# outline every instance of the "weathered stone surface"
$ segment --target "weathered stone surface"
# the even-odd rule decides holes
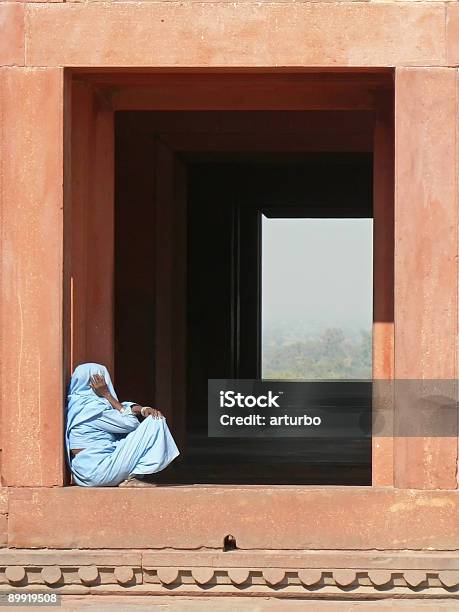
[[[134,76],[128,72],[97,76],[87,72],[83,78],[108,89],[107,94],[115,110],[247,110],[304,110],[335,111],[331,113],[291,115],[287,124],[282,113],[269,115],[269,129],[263,114],[217,115],[201,113],[191,120],[190,114],[169,114],[153,115],[148,119],[144,116],[130,116],[130,126],[139,125],[144,135],[157,126],[167,144],[180,144],[180,150],[197,150],[205,146],[206,140],[199,138],[199,132],[209,138],[208,152],[218,143],[217,134],[221,139],[219,146],[225,149],[246,141],[245,147],[255,151],[277,146],[277,150],[289,151],[288,138],[301,137],[303,149],[321,151],[328,139],[328,148],[370,151],[373,143],[374,115],[365,115],[364,111],[374,112],[376,105],[375,90],[391,92],[393,78],[389,68],[375,73],[359,73],[358,80],[352,72],[344,79],[344,73],[303,73],[295,78],[288,72],[268,73],[264,72],[178,73],[156,72]],[[123,147],[128,147],[133,138],[120,123],[119,130],[124,130]],[[148,145],[138,134],[135,143],[144,147]],[[310,139],[317,142],[315,150]],[[135,174],[143,172],[140,165]],[[85,87],[86,83],[79,83],[78,87]],[[327,127],[334,133],[328,134]],[[218,131],[214,128],[217,121]],[[227,142],[225,147],[223,136]]]
[[[311,569],[307,570],[300,570],[298,574],[301,582],[303,584],[306,586],[312,586],[320,582],[323,573],[319,570]]]
[[[373,206],[374,228],[373,261],[373,298],[374,302],[373,323],[373,353],[372,376],[374,381],[372,407],[373,430],[372,451],[372,486],[393,486],[394,474],[394,460],[392,431],[390,426],[393,415],[394,402],[391,387],[387,382],[394,379],[394,122],[393,93],[379,95],[375,101],[377,105],[375,117],[373,153]],[[375,432],[380,422],[386,423],[385,433]]]
[[[0,2],[0,65],[24,65],[24,5],[14,2]]]
[[[8,519],[7,515],[3,514],[1,515],[0,516],[0,546],[6,546],[8,541]]]
[[[44,0],[19,0],[17,1],[24,2],[28,2],[32,3],[37,2],[41,2]],[[43,1],[50,2],[63,2],[67,0],[45,0]],[[114,0],[110,0],[108,1],[112,1]],[[430,1],[435,1],[433,0],[432,0]]]
[[[172,584],[177,581],[179,572],[177,568],[169,567],[160,567],[157,571],[158,579],[164,584]]]
[[[0,148],[2,187],[1,267],[2,277],[0,300],[2,305],[0,326],[1,342],[0,346],[1,380],[0,398],[2,406],[2,471],[5,484],[21,486],[49,486],[63,484],[63,401],[62,356],[63,179],[63,119],[64,77],[62,69],[4,68],[2,72],[2,126]]]
[[[99,571],[97,567],[93,566],[87,566],[85,567],[80,567],[78,571],[78,575],[84,584],[92,584],[96,582],[99,576]]]
[[[62,578],[62,572],[59,566],[50,566],[42,569],[41,574],[44,582],[49,585],[53,585],[58,583]]]
[[[250,573],[250,569],[237,568],[233,568],[228,570],[228,575],[232,583],[238,585],[242,584],[248,580]]]
[[[457,217],[456,202],[456,166],[444,162],[455,157],[456,98],[456,70],[444,68],[401,68],[396,70],[396,173],[395,316],[399,329],[396,339],[396,374],[399,379],[429,379],[454,380],[455,364],[453,356],[455,345],[454,333],[457,315],[455,304],[457,238],[453,231]]]
[[[93,597],[89,600],[82,602],[81,596],[64,595],[62,601],[62,609],[66,612],[79,612],[83,610],[90,612],[137,612],[144,610],[148,611],[187,612],[252,612],[312,612],[342,612],[346,610],[361,612],[425,612],[456,612],[457,607],[454,602],[445,598],[431,602],[418,599],[411,601],[396,600],[382,601],[354,601],[346,603],[342,601],[307,600],[303,599],[305,593],[297,592],[298,600],[285,598],[279,601],[279,594],[274,592],[271,596],[257,597],[237,594],[237,598],[223,597],[219,594],[207,593],[191,597],[163,594],[141,596],[140,592],[134,598],[129,598],[122,594],[104,596],[102,605],[98,597]]]
[[[270,586],[275,586],[281,583],[285,578],[285,570],[278,568],[267,568],[263,570],[263,576],[267,584],[272,585]]]
[[[211,568],[199,567],[195,567],[197,568],[192,568],[192,575],[195,580],[198,584],[203,585],[209,583],[212,579],[214,575],[214,570]]]
[[[370,580],[374,586],[382,586],[389,583],[392,577],[391,571],[385,570],[381,570],[375,569],[377,570],[370,570],[368,573]]]
[[[63,488],[10,490],[9,543],[14,547],[100,548],[104,547],[123,548],[127,543],[134,548],[191,548],[207,547],[221,550],[224,535],[231,533],[237,539],[238,549],[412,549],[433,548],[444,551],[459,548],[459,493],[455,491],[426,491],[348,487],[313,488],[288,486],[284,487],[159,487],[151,489],[87,489],[75,487]],[[151,507],[155,507],[155,521],[151,520]],[[138,525],[148,524],[148,529],[139,530]],[[152,554],[152,567],[156,563]],[[343,525],[353,526],[343,530]]]
[[[404,573],[405,580],[409,586],[414,587],[418,587],[426,581],[426,573],[421,571],[409,570]]]
[[[115,568],[114,573],[116,580],[121,584],[126,584],[133,580],[134,576],[134,572],[132,567],[121,566]]]
[[[447,36],[447,55],[446,60],[448,65],[459,65],[459,6],[457,2],[449,2],[447,6],[447,18],[446,22],[447,26],[446,28]]]
[[[66,295],[69,300],[72,314],[72,345],[70,371],[78,364],[88,361],[105,364],[113,377],[114,340],[113,331],[114,262],[113,258],[114,246],[114,150],[113,111],[98,102],[92,88],[84,83],[78,83],[72,87],[72,147],[71,216],[69,229],[71,248],[71,278],[66,278]],[[102,225],[105,237],[103,241],[97,238]],[[91,266],[86,265],[89,260],[93,262]],[[88,142],[92,143],[88,151]]]
[[[284,66],[389,66],[404,64],[437,65],[445,62],[445,22],[444,6],[433,3],[384,3],[380,4],[343,2],[289,3],[233,3],[227,4],[185,3],[87,3],[27,4],[28,17],[26,65],[107,66]]]
[[[337,584],[340,586],[346,587],[350,585],[355,582],[356,578],[356,574],[355,570],[345,569],[340,570],[333,571],[333,576]]]
[[[26,574],[24,567],[20,566],[10,566],[5,568],[5,576],[10,583],[20,583],[25,578]]]
[[[7,487],[0,487],[0,514],[6,514],[8,511],[8,491]],[[0,73],[0,80],[1,78],[1,71]]]
[[[459,583],[459,571],[450,571],[446,570],[439,573],[439,577],[442,584],[448,588],[456,587]]]
[[[458,236],[457,167],[452,161],[456,156],[456,123],[458,114],[456,104],[457,74],[453,68],[401,68],[396,70],[395,121],[396,198],[395,203],[395,378],[399,380],[441,380],[444,386],[449,384],[453,394],[457,368],[456,349],[458,275]],[[410,421],[412,437],[395,436],[394,444],[396,461],[395,470],[395,487],[453,489],[457,488],[457,417],[450,412],[450,437],[440,436],[427,438],[415,437],[417,424],[422,417],[417,403],[402,400],[401,386],[395,390],[395,423]],[[427,421],[423,422],[419,436],[425,435]]]
[[[376,585],[391,581],[391,571],[423,570],[425,572],[440,571],[442,576],[455,576],[459,565],[459,551],[397,551],[301,550],[292,551],[272,550],[242,550],[232,553],[208,550],[177,550],[165,549],[152,551],[108,550],[64,550],[54,549],[42,550],[5,548],[0,551],[0,566],[6,567],[14,565],[39,567],[58,566],[62,568],[77,568],[81,566],[89,566],[122,568],[131,567],[142,567],[151,572],[157,572],[161,582],[173,581],[177,579],[177,568],[204,567],[216,570],[223,568],[240,573],[233,575],[245,576],[250,569],[256,570],[279,567],[288,572],[299,571],[300,579],[306,584],[312,584],[320,580],[323,571],[335,571],[352,568],[352,571],[369,571],[370,580]]]
[[[26,549],[20,550],[11,548],[0,550],[0,565],[29,565],[38,566],[42,565],[46,566],[57,565],[63,567],[77,567],[81,565],[108,566],[128,566],[137,567],[141,565],[142,553],[135,551],[109,550],[89,550],[81,551],[76,549],[72,550],[34,550]]]
[[[103,563],[98,567],[90,564],[94,559],[94,551],[83,551],[79,554],[86,565],[68,566],[64,564],[40,566],[31,554],[31,563],[3,565],[3,561],[14,560],[14,555],[3,554],[0,566],[6,568],[5,575],[0,571],[0,582],[18,586],[27,584],[31,587],[45,586],[62,588],[64,593],[74,592],[87,593],[89,588],[101,596],[122,591],[133,595],[169,593],[195,595],[206,591],[221,595],[241,594],[241,585],[246,594],[268,596],[275,593],[277,597],[291,597],[296,595],[319,598],[334,596],[342,597],[345,590],[352,594],[352,598],[381,597],[395,597],[412,595],[419,590],[417,597],[455,597],[450,591],[458,582],[459,552],[389,551],[385,552],[365,551],[248,551],[238,550],[236,555],[212,552],[208,550],[154,552],[156,563],[152,566],[133,567]],[[42,551],[42,561],[59,554],[59,550]],[[305,569],[322,561],[323,569]],[[232,566],[237,560],[246,567]],[[416,566],[423,566],[429,570],[415,570]],[[335,566],[347,564],[346,570]],[[113,551],[96,551],[102,555]],[[144,553],[147,560],[150,553]]]
[[[325,550],[238,550],[232,553],[208,550],[202,551],[184,550],[162,550],[153,552],[147,551],[142,552],[143,564],[148,567],[165,566],[203,566],[217,568],[223,567],[242,568],[282,567],[289,571],[304,568],[306,572],[314,570],[313,577],[318,580],[324,571],[353,568],[360,571],[372,568],[379,570],[395,569],[454,570],[459,566],[459,551],[391,551]]]

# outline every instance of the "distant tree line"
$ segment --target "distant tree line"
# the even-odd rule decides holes
[[[363,330],[356,334],[345,333],[341,328],[326,328],[319,335],[310,333],[301,338],[281,327],[268,328],[264,333],[263,350],[263,378],[274,379],[367,379],[371,378],[372,365],[372,337],[371,332]]]

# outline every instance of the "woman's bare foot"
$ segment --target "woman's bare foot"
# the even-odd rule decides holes
[[[132,476],[120,483],[118,486],[124,488],[132,488],[153,487],[157,487],[156,483],[146,482],[145,481],[135,477],[136,476]]]

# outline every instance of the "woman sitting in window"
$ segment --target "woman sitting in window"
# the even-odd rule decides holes
[[[149,486],[141,480],[145,475],[155,473],[164,469],[178,456],[179,452],[161,412],[153,408],[141,406],[132,402],[119,402],[106,367],[91,362],[77,367],[72,375],[67,402],[66,443],[68,459],[75,483],[82,486]]]

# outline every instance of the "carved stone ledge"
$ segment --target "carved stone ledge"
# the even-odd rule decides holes
[[[43,551],[28,551],[2,550],[0,554],[0,592],[13,588],[50,590],[65,593],[95,593],[104,594],[134,592],[141,594],[201,594],[206,592],[262,595],[274,593],[278,596],[364,598],[408,597],[444,597],[459,599],[459,553],[420,553],[402,554],[375,552],[362,553],[319,551],[285,552],[277,551],[236,551],[229,553],[214,551]]]
[[[446,592],[457,592],[459,597],[459,572],[393,572],[358,571],[341,569],[321,571],[317,570],[268,568],[261,569],[241,568],[168,567],[148,568],[120,566],[114,567],[97,567],[93,565],[73,567],[51,565],[42,567],[32,566],[10,566],[0,569],[0,585],[6,585],[22,587],[28,585],[41,585],[52,588],[78,584],[89,587],[104,585],[123,585],[130,588],[140,584],[148,584],[171,589],[181,586],[192,585],[205,589],[222,586],[231,586],[235,589],[242,589],[249,586],[263,586],[278,591],[292,586],[299,587],[306,591],[316,591],[326,587],[332,587],[347,592],[365,587],[377,593],[387,593],[396,588],[403,588],[408,591],[425,592],[433,588],[442,589]]]

